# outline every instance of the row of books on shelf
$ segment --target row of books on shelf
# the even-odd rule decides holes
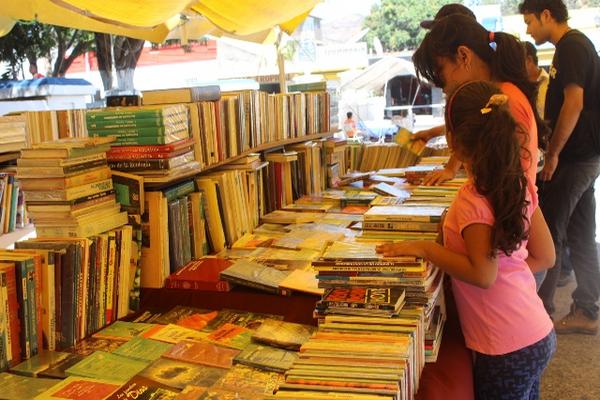
[[[15,177],[15,172],[0,172],[0,233],[8,233],[25,227],[29,222],[28,214],[25,208],[25,204],[23,190],[19,182]]]
[[[16,250],[1,250],[0,255],[0,302],[3,312],[0,321],[0,366],[13,366],[45,349],[53,350],[73,346],[76,342],[116,320],[129,314],[130,296],[139,297],[139,258],[139,239],[131,226],[127,226],[87,239],[32,239],[15,243]]]

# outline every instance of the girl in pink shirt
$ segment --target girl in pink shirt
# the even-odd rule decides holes
[[[519,126],[508,109],[507,96],[491,83],[476,81],[464,84],[455,90],[449,99],[445,114],[450,144],[454,153],[464,164],[470,179],[459,191],[443,223],[444,246],[428,241],[409,241],[378,246],[377,250],[386,256],[411,255],[425,258],[437,265],[450,276],[466,344],[475,353],[474,370],[476,399],[537,399],[539,395],[539,379],[555,350],[556,342],[552,323],[537,295],[533,273],[550,267],[554,264],[554,248],[550,233],[538,205],[534,186],[526,178],[520,158]]]

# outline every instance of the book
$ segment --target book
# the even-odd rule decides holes
[[[196,364],[206,365],[215,367],[229,369],[233,364],[233,359],[239,354],[239,350],[224,348],[207,342],[183,340],[173,346],[161,356],[165,358]]]
[[[40,190],[59,190],[79,186],[106,179],[111,178],[111,170],[107,167],[104,166],[95,168],[78,173],[78,174],[60,178],[25,178],[20,180],[20,188],[25,191]]]
[[[70,376],[64,380],[58,382],[52,387],[43,393],[34,398],[37,400],[52,400],[56,399],[85,400],[104,400],[120,387],[120,382],[113,382],[102,379],[96,379],[81,377]]]
[[[1,390],[0,395],[1,399],[14,400],[32,399],[56,385],[57,381],[53,379],[36,378],[28,377],[2,372],[0,375],[0,384]]]
[[[138,375],[152,380],[172,388],[182,389],[189,385],[209,387],[216,383],[222,377],[226,371],[225,369],[193,364],[160,358],[141,371]]]
[[[222,279],[237,284],[251,287],[274,293],[278,293],[278,288],[280,283],[289,273],[289,271],[283,271],[255,262],[245,259],[240,259],[219,274]]]
[[[39,377],[59,379],[64,379],[67,377],[66,370],[83,360],[85,356],[77,354],[69,354],[69,356],[56,362],[50,364],[48,368],[38,373]]]
[[[138,323],[121,321],[117,321],[93,335],[94,338],[127,341],[146,332],[155,326],[154,324]]]
[[[94,110],[89,110],[86,114],[86,121],[88,124],[101,121],[115,121],[147,119],[148,118],[159,119],[163,121],[168,121],[169,119],[176,118],[182,115],[187,116],[187,106],[180,104],[175,105],[167,105],[163,106],[159,105],[153,106],[125,107],[119,107]]]
[[[268,344],[272,346],[295,350],[299,350],[303,343],[305,343],[315,331],[315,327],[296,323],[286,322],[280,320],[266,319],[261,325],[252,335],[252,339],[255,341]]]
[[[290,368],[298,357],[298,353],[296,352],[274,347],[256,343],[251,343],[245,347],[235,359],[237,363],[256,368],[263,369],[269,371],[284,372]]]
[[[220,279],[220,273],[228,268],[232,265],[232,261],[216,257],[207,257],[199,260],[193,260],[171,275],[166,279],[165,286],[169,288],[191,289],[213,291],[230,291],[230,285],[228,281]]]
[[[87,356],[94,352],[99,350],[111,353],[118,348],[123,344],[123,340],[114,340],[106,338],[101,338],[89,337],[82,340],[77,343],[72,347],[68,349],[69,352],[83,356]]]
[[[328,289],[323,296],[322,300],[317,303],[317,307],[340,307],[385,310],[397,310],[403,304],[405,297],[405,291],[400,288],[373,288],[351,287],[341,287]]]
[[[324,292],[324,289],[318,287],[318,281],[315,273],[312,269],[308,270],[297,269],[293,271],[279,283],[279,289],[281,294],[286,295],[290,295],[296,292],[299,292],[317,295],[321,296]]]
[[[244,349],[251,341],[252,335],[252,331],[244,327],[228,323],[226,323],[210,333],[206,338],[206,340],[225,347],[240,350]]]
[[[163,354],[171,350],[173,346],[170,344],[150,339],[139,337],[134,337],[117,348],[111,353],[140,361],[151,362],[159,358]]]
[[[214,319],[210,321],[208,325],[202,330],[205,332],[211,332],[228,323],[243,327],[253,331],[257,329],[266,319],[278,319],[282,320],[284,316],[269,314],[257,313],[227,309],[222,309]]]
[[[81,157],[97,153],[106,152],[110,147],[110,143],[114,141],[114,137],[106,137],[102,138],[65,138],[52,141],[33,144],[30,148],[21,149],[21,158],[40,158],[44,159],[51,158],[72,158]]]
[[[40,177],[57,178],[67,177],[87,171],[93,168],[103,167],[107,165],[107,159],[99,159],[79,164],[63,166],[49,167],[17,167],[17,178],[38,178]]]
[[[212,389],[219,389],[244,393],[253,393],[252,399],[259,398],[266,394],[272,394],[277,387],[283,382],[283,375],[272,371],[261,370],[238,364],[227,371],[216,383],[212,385]]]
[[[108,191],[113,189],[112,179],[108,178],[103,180],[90,183],[61,190],[26,191],[25,193],[27,201],[69,201],[89,196]]]
[[[105,399],[107,400],[173,400],[178,397],[179,391],[149,379],[136,375],[123,385],[111,395]]]
[[[96,351],[79,362],[66,370],[67,375],[72,376],[79,376],[97,379],[105,379],[117,382],[124,383],[148,366],[149,363],[132,359],[118,355],[101,351]]]
[[[183,340],[203,340],[208,335],[204,332],[201,332],[191,329],[172,324],[167,325],[157,325],[142,334],[143,337],[168,343],[175,344]]]
[[[198,86],[182,88],[151,90],[143,91],[143,104],[146,105],[165,104],[184,103],[207,101],[218,101],[221,93],[219,85],[208,85],[204,86]]]
[[[388,221],[411,222],[440,222],[442,215],[446,209],[445,207],[425,207],[403,206],[394,206],[390,207],[380,206],[376,206],[370,208],[364,215],[364,221]]]

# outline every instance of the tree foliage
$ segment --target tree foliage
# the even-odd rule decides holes
[[[452,0],[382,0],[380,4],[375,4],[372,9],[371,13],[365,20],[364,26],[369,29],[367,39],[370,45],[376,36],[381,42],[385,51],[395,51],[415,49],[422,40],[426,32],[420,25],[421,20],[431,19],[442,5],[453,2]]]
[[[51,62],[52,70],[48,72],[50,76],[63,76],[74,60],[79,56],[90,50],[93,45],[93,34],[89,32],[32,22],[18,22],[13,28],[10,33],[0,39],[0,61],[6,62],[10,65],[13,80],[18,78],[17,72],[21,69],[22,64],[27,61],[31,64],[36,63],[39,58],[47,58]]]

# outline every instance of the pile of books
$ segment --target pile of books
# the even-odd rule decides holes
[[[147,176],[162,176],[176,174],[180,171],[199,167],[195,162],[194,147],[194,141],[190,136],[188,106],[180,104],[175,105],[117,108],[112,108],[88,111],[86,115],[87,129],[90,137],[105,137],[114,136],[116,139],[107,155],[110,167],[116,170]]]
[[[127,223],[127,212],[120,212],[120,205],[116,203],[110,169],[107,165],[106,153],[113,138],[87,138],[85,139],[65,139],[37,144],[22,150],[21,157],[17,162],[17,177],[25,196],[27,212],[34,223],[38,237],[84,237],[93,236],[121,226]]]
[[[66,393],[80,393],[97,398],[114,400],[129,398],[133,392],[148,399],[153,398],[172,399],[179,395],[183,398],[232,398],[259,399],[272,394],[283,381],[283,374],[298,357],[298,351],[314,332],[315,327],[282,321],[282,316],[229,310],[215,311],[178,306],[166,312],[145,312],[133,322],[118,321],[73,346],[56,351],[43,350],[23,363],[11,365],[9,373],[0,373],[0,380],[3,386],[2,396],[9,398],[34,398],[43,399],[64,398]]]
[[[17,152],[26,146],[27,139],[26,118],[25,114],[2,116],[0,118],[0,153],[13,153]]]
[[[29,221],[25,207],[23,191],[18,181],[15,177],[14,167],[10,167],[11,171],[0,172],[0,233],[7,233],[12,232],[16,229],[23,228]]]
[[[438,233],[442,216],[445,210],[445,207],[420,206],[412,204],[412,206],[402,205],[372,206],[364,215],[361,238],[371,238],[383,240],[405,240],[417,238],[435,240]]]

